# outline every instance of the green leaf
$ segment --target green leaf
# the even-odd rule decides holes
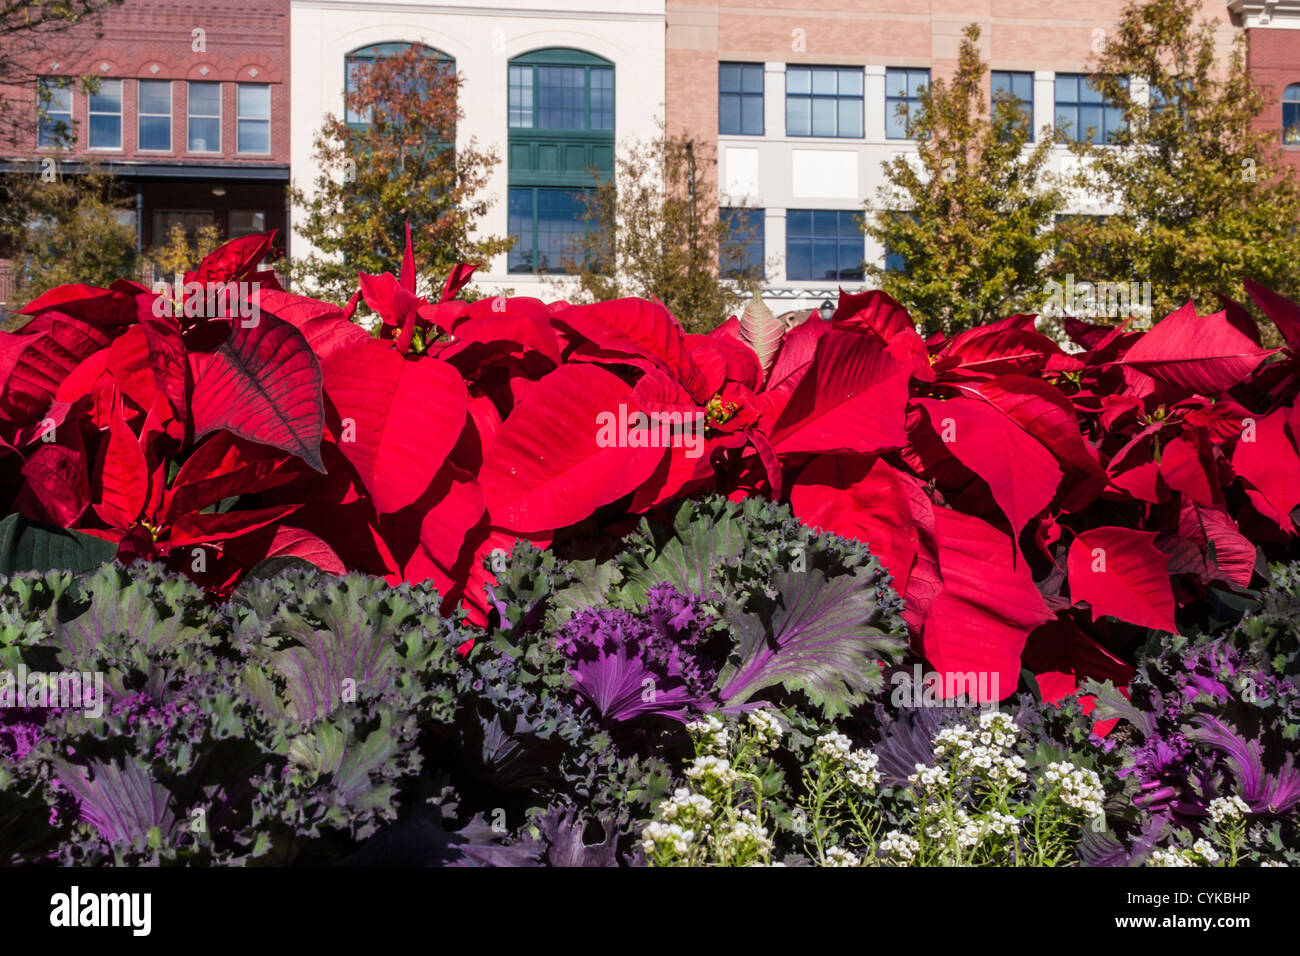
[[[0,521],[0,575],[12,575],[24,572],[58,570],[85,571],[93,570],[114,558],[117,548],[114,543],[92,536],[31,521],[20,515],[12,514]]]

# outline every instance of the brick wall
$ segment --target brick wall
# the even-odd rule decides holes
[[[33,71],[64,76],[92,76],[123,79],[123,141],[121,150],[94,150],[95,155],[116,160],[222,162],[258,165],[289,162],[289,0],[169,3],[128,0],[122,6],[108,11],[101,20],[102,36],[96,39],[92,28],[79,28],[58,39],[38,62],[29,64]],[[268,156],[236,153],[236,82],[263,83],[271,85],[271,151]],[[134,80],[172,80],[172,150],[139,152],[137,148],[137,89]],[[222,139],[220,152],[187,153],[187,80],[222,82]],[[30,110],[34,127],[16,151],[23,156],[36,151],[35,88],[5,91],[19,109]],[[87,98],[79,92],[74,97],[74,117],[80,129],[74,155],[86,155]]]
[[[1288,85],[1300,83],[1300,30],[1258,28],[1248,30],[1248,66],[1258,82],[1263,86],[1270,104],[1256,122],[1257,128],[1269,131],[1280,146],[1282,124],[1281,96]],[[1281,146],[1282,158],[1300,172],[1300,146]]]

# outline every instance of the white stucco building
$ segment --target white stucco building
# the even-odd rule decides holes
[[[564,239],[573,190],[589,182],[588,165],[611,169],[616,142],[657,135],[665,101],[665,17],[663,0],[498,0],[448,3],[419,0],[291,0],[291,166],[294,184],[307,189],[320,173],[313,156],[313,140],[325,114],[343,115],[348,63],[395,48],[389,44],[422,43],[453,59],[464,80],[461,95],[464,117],[457,134],[494,151],[501,160],[485,190],[494,203],[479,227],[488,235],[520,235],[522,242],[476,275],[481,288],[513,288],[516,294],[552,297],[555,285],[537,274]],[[303,256],[309,245],[297,231],[302,211],[293,210],[293,256]]]

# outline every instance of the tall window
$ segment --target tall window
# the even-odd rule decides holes
[[[1034,141],[1033,114],[1034,101],[1033,78],[1032,72],[991,71],[991,89],[994,103],[1001,97],[1008,99],[1016,105],[1020,117],[1019,123],[1027,132],[1029,141]]]
[[[1075,142],[1111,143],[1124,124],[1122,109],[1104,100],[1101,94],[1085,74],[1057,74],[1055,78],[1055,123],[1058,128],[1069,125],[1064,131],[1067,137]],[[1125,77],[1121,82],[1126,88],[1128,81]]]
[[[765,213],[764,209],[724,208],[719,210],[720,215],[730,231],[719,247],[719,267],[722,277],[740,279],[764,279],[765,247]]]
[[[269,84],[241,84],[237,88],[237,153],[270,154],[270,128],[271,92]]]
[[[725,135],[764,135],[764,64],[736,63],[719,63],[719,133]]]
[[[510,61],[507,67],[509,145],[508,229],[516,241],[507,258],[510,273],[556,273],[565,271],[567,263],[582,259],[581,239],[586,233],[584,194],[601,179],[613,175],[615,90],[614,66],[609,61],[583,51],[553,47],[525,54]]]
[[[788,66],[786,72],[786,133],[791,136],[863,137],[863,69],[855,67]]]
[[[850,210],[792,210],[787,211],[786,279],[791,280],[812,280],[863,279],[864,244],[859,212]]]
[[[91,149],[122,149],[122,92],[123,84],[121,79],[105,79],[99,81],[98,90],[90,94],[88,99],[89,139],[88,144]]]
[[[39,130],[38,146],[43,147],[56,147],[68,143],[72,136],[73,91],[70,81],[63,77],[43,77],[38,82],[38,108]]]
[[[930,79],[930,71],[926,69],[898,68],[886,68],[886,96],[885,105],[886,137],[893,139],[911,138],[912,128],[921,112],[921,99]]]
[[[170,81],[142,80],[137,82],[138,104],[138,149],[145,150],[170,151],[172,147],[172,85]]]
[[[1282,97],[1282,111],[1283,143],[1287,145],[1300,145],[1300,83],[1289,85],[1285,90]]]
[[[366,72],[375,61],[386,56],[402,54],[412,45],[404,42],[388,42],[360,48],[347,54],[345,58],[345,122],[352,127],[368,125],[372,120],[372,110],[368,107],[362,110],[355,109],[351,104],[351,100]],[[437,59],[447,73],[455,74],[455,62],[453,58],[434,48],[425,46],[424,51],[426,56]]]
[[[188,100],[187,113],[188,121],[187,148],[189,152],[221,153],[221,84],[217,82],[189,82],[188,87]]]

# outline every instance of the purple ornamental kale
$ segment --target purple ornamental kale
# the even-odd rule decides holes
[[[621,722],[652,713],[685,722],[691,710],[701,708],[712,701],[711,691],[716,682],[716,672],[700,655],[711,619],[696,598],[681,594],[668,584],[659,584],[649,591],[647,606],[640,615],[612,608],[588,609],[577,614],[560,630],[556,645],[570,660],[575,690],[605,718]]]

